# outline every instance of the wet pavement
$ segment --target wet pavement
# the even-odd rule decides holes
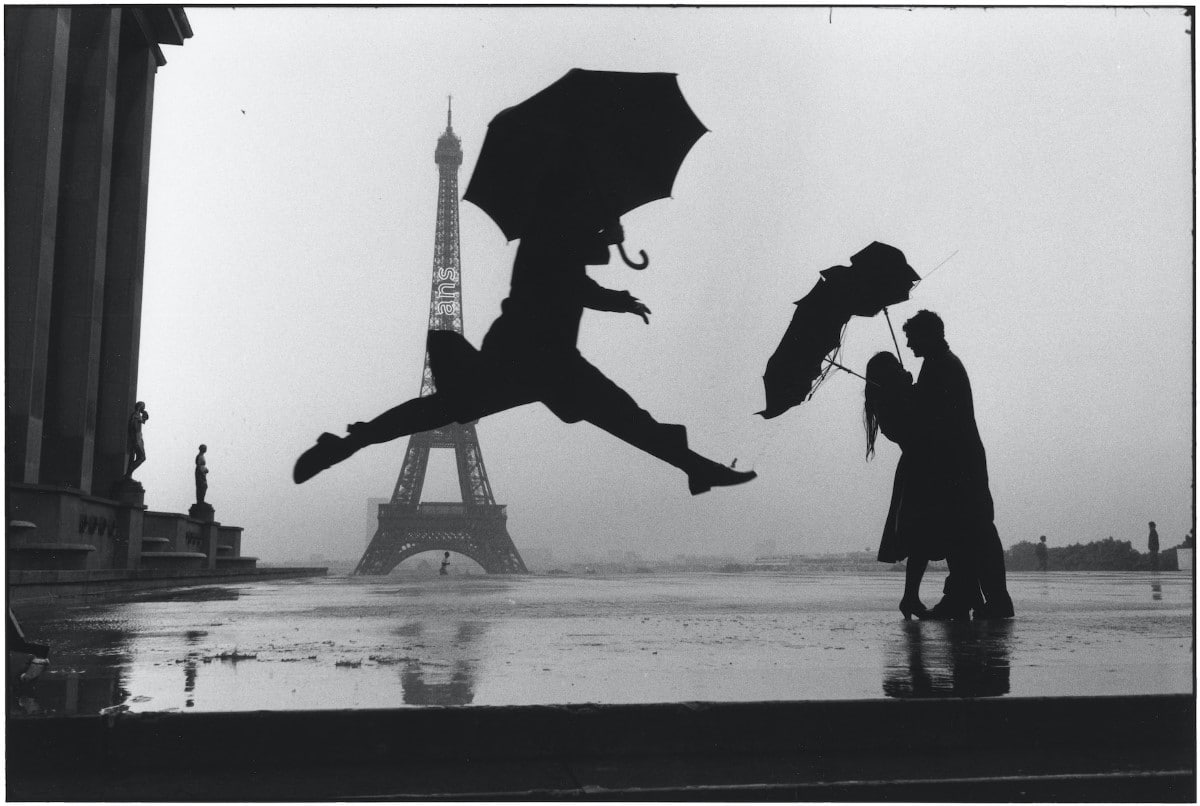
[[[28,637],[52,645],[52,667],[43,677],[9,696],[9,716],[112,712],[295,710],[440,705],[499,705],[902,698],[1192,693],[1193,674],[1193,582],[1190,574],[1080,573],[1011,574],[1010,587],[1019,612],[1013,621],[965,623],[905,622],[896,609],[903,576],[886,572],[860,575],[750,574],[703,573],[596,576],[323,578],[148,593],[132,601],[17,609]]]

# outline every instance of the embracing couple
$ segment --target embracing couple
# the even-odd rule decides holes
[[[986,457],[975,420],[970,383],[963,364],[948,348],[942,320],[933,312],[922,310],[903,325],[909,349],[924,362],[915,385],[895,354],[880,352],[867,364],[864,412],[868,459],[873,453],[878,432],[901,447],[902,455],[896,469],[892,497],[877,559],[885,563],[907,559],[905,587],[900,609],[906,618],[949,620],[1011,618],[1015,612],[1007,590],[1003,548],[994,523],[994,510],[988,482]],[[949,571],[941,601],[928,610],[920,601],[919,587],[929,561],[946,559]]]

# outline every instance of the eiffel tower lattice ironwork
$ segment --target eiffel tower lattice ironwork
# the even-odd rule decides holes
[[[410,435],[402,467],[389,503],[379,505],[379,526],[354,573],[362,575],[384,575],[413,554],[428,551],[450,551],[465,555],[491,573],[527,573],[527,569],[506,528],[506,506],[496,504],[485,468],[474,423],[454,424]],[[460,141],[451,128],[451,111],[448,107],[446,129],[437,142],[434,158],[440,172],[430,313],[428,329],[463,332],[459,220],[458,171],[463,159]],[[421,496],[431,449],[454,449],[462,502],[421,502]],[[420,392],[422,398],[435,392],[427,345]]]

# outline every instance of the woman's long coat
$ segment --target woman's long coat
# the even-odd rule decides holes
[[[944,559],[946,547],[933,541],[934,534],[929,528],[928,499],[933,493],[931,486],[922,476],[921,469],[926,464],[921,458],[920,430],[917,418],[915,387],[905,387],[882,397],[877,408],[878,426],[883,435],[901,448],[901,456],[896,466],[890,503],[881,538],[877,559],[882,562],[894,563],[912,556],[928,559]]]

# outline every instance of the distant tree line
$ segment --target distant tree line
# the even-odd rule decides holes
[[[1072,544],[1065,547],[1047,547],[1048,570],[1143,571],[1151,570],[1150,554],[1136,551],[1129,540],[1119,540],[1110,537],[1098,541]],[[1005,557],[1007,569],[1015,571],[1034,571],[1039,569],[1035,541],[1022,541],[1007,549]],[[1179,570],[1177,548],[1193,548],[1195,539],[1190,532],[1182,545],[1159,552],[1159,570]]]

